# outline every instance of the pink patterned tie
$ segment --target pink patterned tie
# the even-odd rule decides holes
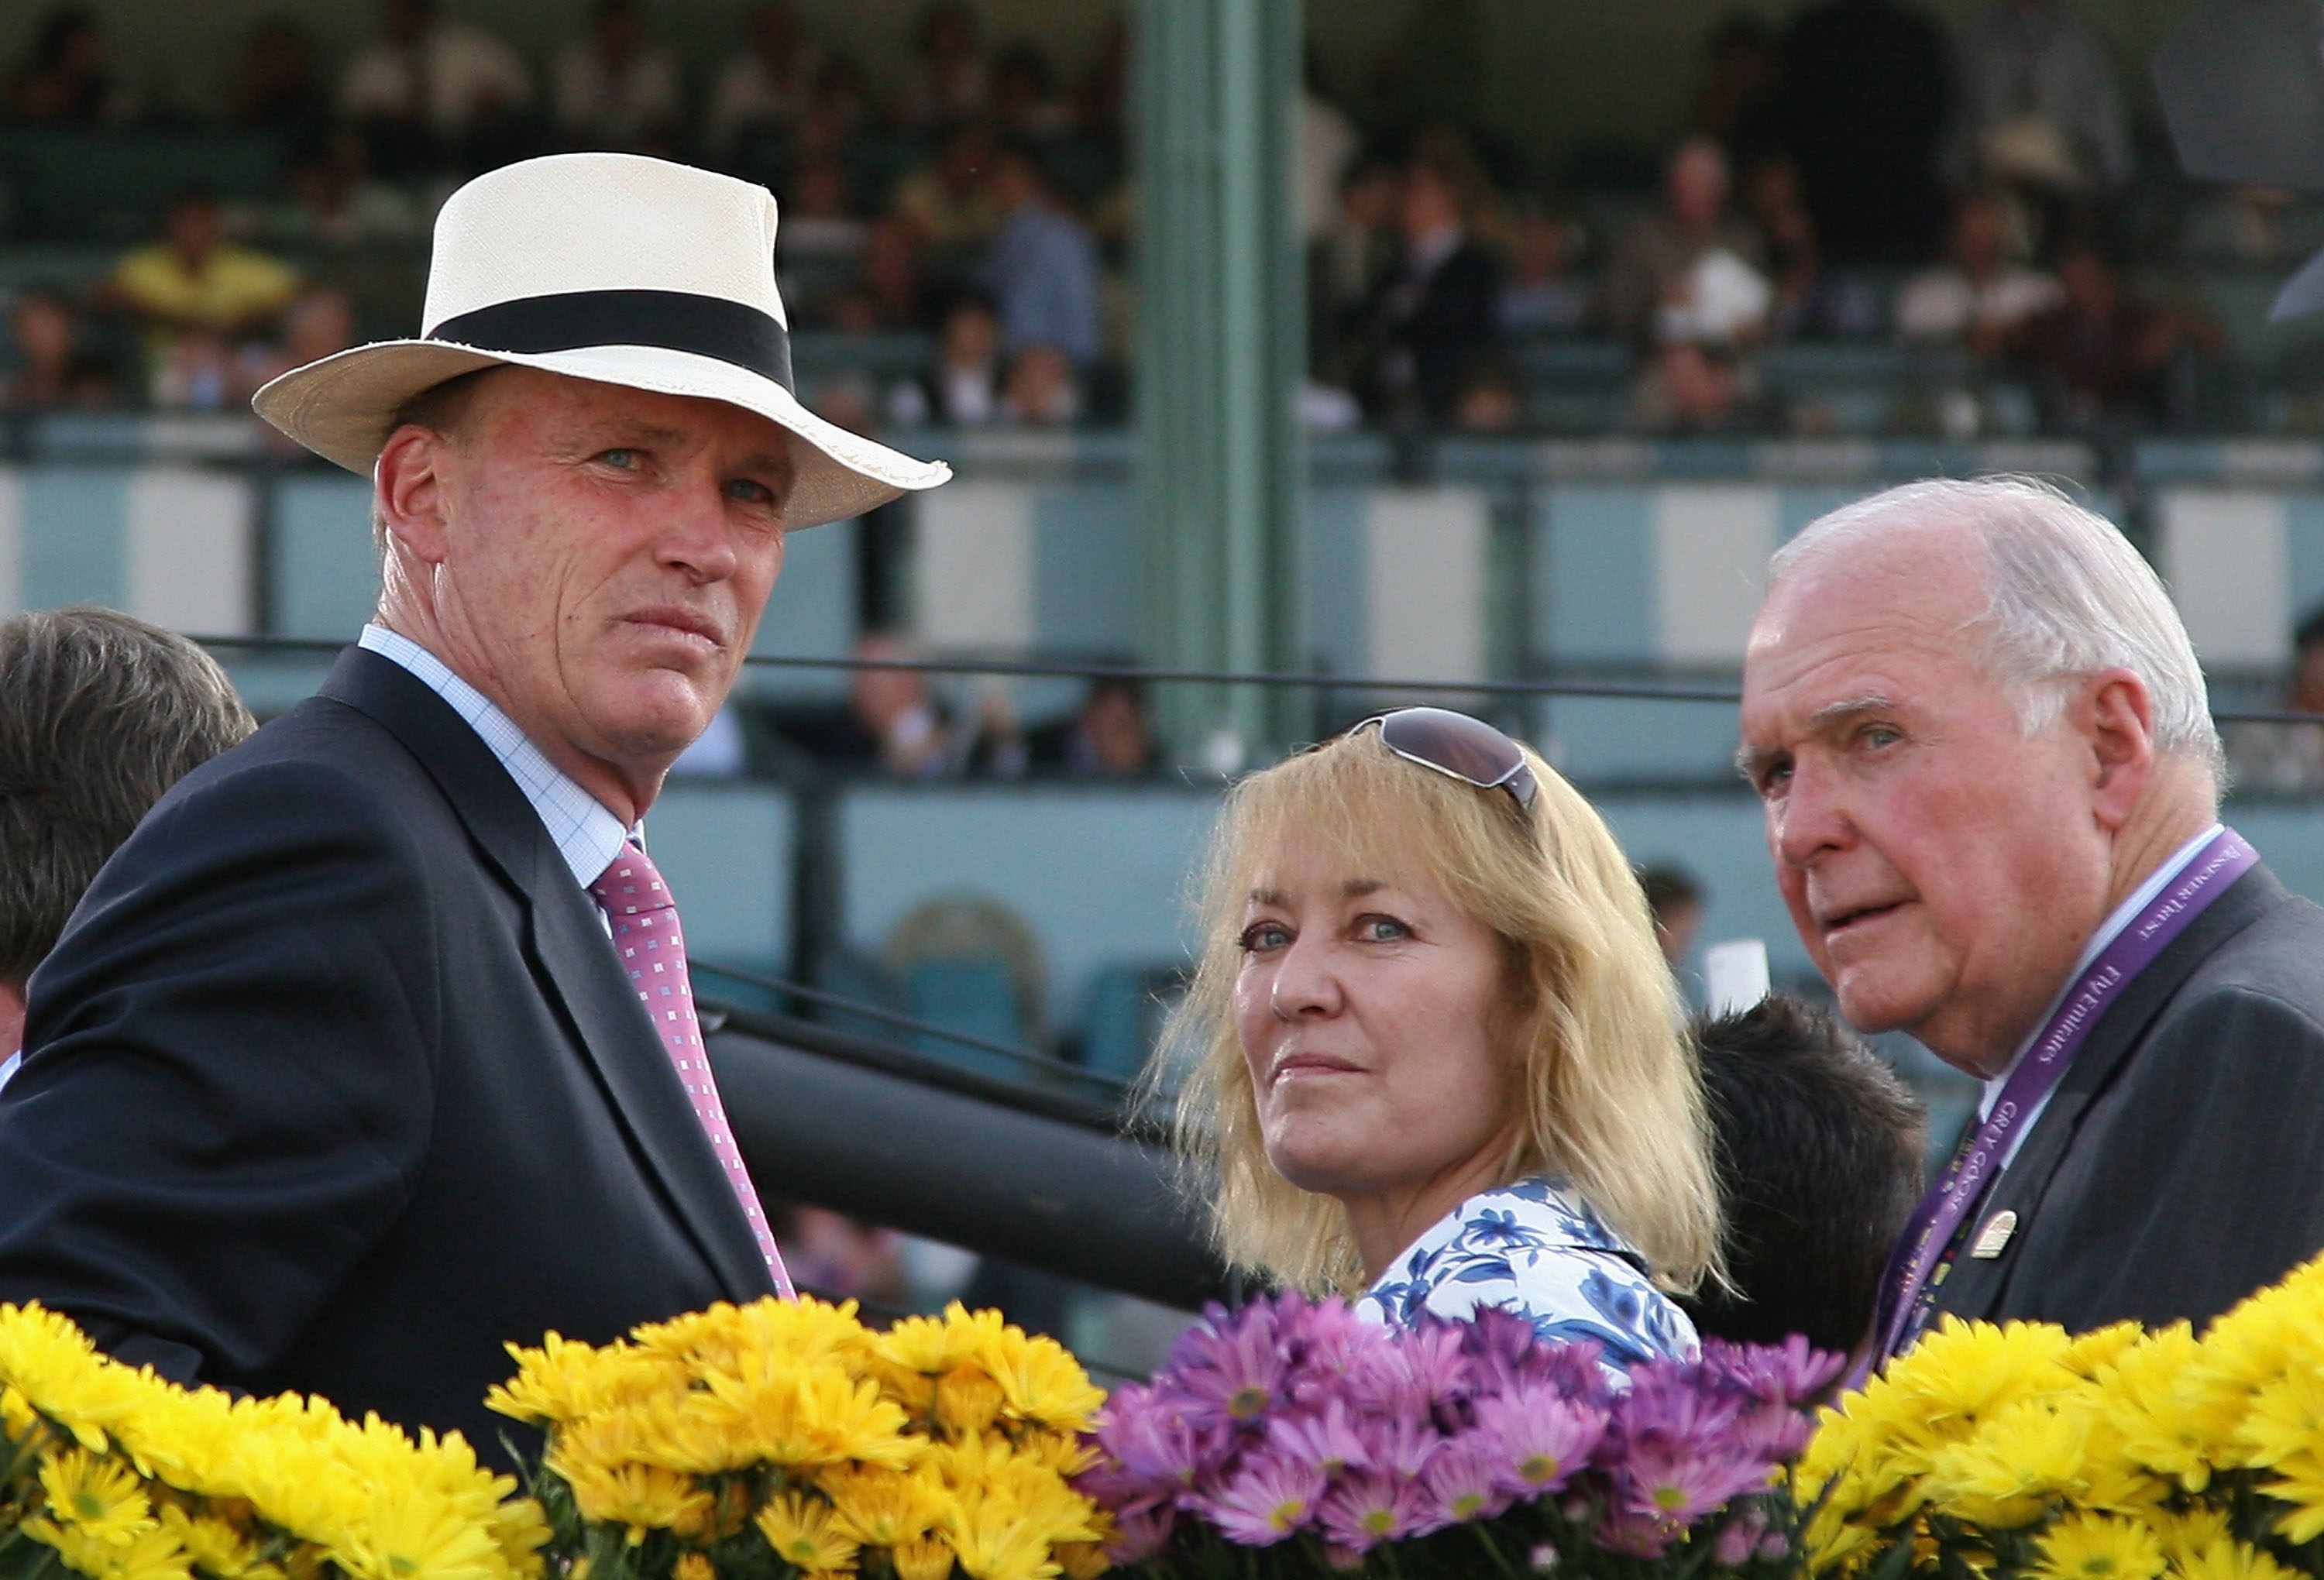
[[[610,918],[613,940],[671,1060],[696,1113],[741,1203],[778,1291],[787,1299],[795,1294],[743,1161],[731,1132],[706,1055],[692,997],[682,934],[674,901],[655,867],[638,845],[627,842],[590,891]]]

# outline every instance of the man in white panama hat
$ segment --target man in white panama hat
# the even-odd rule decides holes
[[[439,216],[421,335],[355,349],[285,374],[256,396],[260,415],[321,455],[371,477],[383,580],[377,614],[317,695],[179,785],[109,865],[31,988],[24,1063],[0,1102],[0,1301],[36,1300],[75,1317],[109,1351],[177,1376],[262,1392],[298,1388],[406,1425],[462,1429],[489,1455],[503,1427],[481,1401],[508,1369],[503,1341],[606,1340],[641,1321],[789,1289],[700,1043],[676,914],[638,830],[673,759],[712,720],[747,652],[789,532],[855,513],[948,474],[816,418],[795,397],[773,266],[775,202],[752,184],[643,157],[582,153],[520,162],[463,187]]]

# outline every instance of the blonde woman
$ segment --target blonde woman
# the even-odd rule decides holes
[[[1528,1318],[1545,1337],[1598,1339],[1610,1365],[1692,1351],[1692,1327],[1666,1295],[1715,1274],[1719,1215],[1699,1079],[1683,1040],[1681,1010],[1637,879],[1600,819],[1540,758],[1485,723],[1445,710],[1412,708],[1382,715],[1241,782],[1229,795],[1211,851],[1201,962],[1170,1041],[1191,1067],[1177,1112],[1178,1138],[1208,1184],[1217,1244],[1231,1262],[1295,1288],[1360,1297],[1360,1310],[1390,1325],[1499,1305]]]

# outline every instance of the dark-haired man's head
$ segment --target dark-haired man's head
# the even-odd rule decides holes
[[[1702,1333],[1739,1342],[1773,1343],[1800,1332],[1821,1348],[1852,1353],[1868,1336],[1887,1254],[1921,1195],[1925,1107],[1885,1063],[1822,1011],[1778,995],[1744,1012],[1699,1021],[1693,1030],[1717,1139],[1731,1291],[1706,1288],[1685,1304]]]
[[[14,1052],[20,1036],[23,991],[32,970],[51,949],[83,891],[160,796],[184,774],[247,736],[255,723],[218,665],[188,639],[110,609],[69,607],[24,614],[0,624],[0,1060]]]

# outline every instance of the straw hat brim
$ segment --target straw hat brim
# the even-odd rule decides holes
[[[614,344],[533,354],[501,352],[426,338],[375,343],[336,354],[277,377],[255,393],[252,406],[264,419],[302,446],[349,471],[368,477],[402,407],[423,391],[455,377],[495,365],[516,365],[655,392],[721,400],[765,418],[790,434],[798,475],[784,515],[792,530],[862,514],[908,491],[936,486],[952,474],[946,464],[916,459],[818,418],[780,384],[754,371],[700,354],[658,346]]]

